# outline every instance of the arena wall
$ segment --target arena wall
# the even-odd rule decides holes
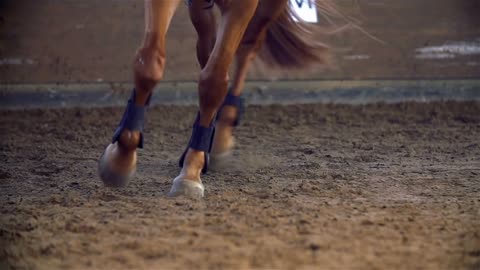
[[[329,69],[315,69],[308,73],[268,74],[258,67],[251,72],[250,80],[288,79],[328,80],[335,79],[349,80],[408,79],[467,79],[480,78],[480,2],[476,0],[338,0],[339,5],[346,13],[356,18],[362,28],[381,42],[353,28],[331,36],[325,41],[332,46],[336,61]],[[5,0],[0,2],[1,13],[0,24],[0,83],[74,83],[97,82],[131,82],[131,60],[136,48],[141,43],[143,28],[143,1],[135,0],[64,0]],[[182,5],[175,17],[168,35],[168,55],[165,81],[195,81],[199,70],[195,58],[195,34],[188,18],[186,7]]]

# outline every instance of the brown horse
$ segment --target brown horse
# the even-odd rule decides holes
[[[179,174],[174,180],[169,196],[185,195],[191,197],[203,197],[204,189],[200,176],[207,171],[210,153],[219,158],[233,148],[233,129],[238,120],[241,107],[240,97],[250,64],[257,54],[267,65],[284,68],[304,68],[314,63],[325,63],[328,55],[326,46],[313,38],[310,29],[297,20],[287,0],[189,0],[187,3],[191,20],[198,34],[197,49],[197,58],[201,68],[198,86],[199,100],[199,111],[195,120],[190,141],[180,160],[181,170]],[[181,0],[145,0],[145,34],[142,46],[137,50],[133,66],[135,87],[122,120],[114,135],[112,143],[108,145],[99,162],[100,175],[106,186],[123,186],[134,174],[137,162],[137,147],[143,147],[143,122],[146,108],[155,86],[162,78],[165,65],[165,37],[171,20]],[[317,0],[317,4],[325,14],[335,14],[336,10],[328,0]],[[230,87],[228,87],[228,70],[235,59],[234,72]],[[213,9],[214,5],[220,9],[221,21],[217,24]]]

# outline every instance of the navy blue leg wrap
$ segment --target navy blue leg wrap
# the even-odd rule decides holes
[[[236,96],[232,95],[230,91],[229,92],[225,98],[223,103],[217,115],[217,120],[220,115],[221,111],[222,110],[224,106],[233,106],[237,108],[237,116],[233,124],[235,127],[239,125],[241,120],[243,117],[245,110],[245,104],[244,99],[240,96]]]
[[[193,127],[192,135],[189,143],[189,147],[191,148],[199,151],[210,152],[211,148],[212,140],[214,133],[215,128],[213,123],[207,128],[199,125],[198,120],[199,122],[199,116],[197,116],[197,119]]]
[[[205,152],[205,161],[204,166],[201,173],[207,173],[208,169],[209,158],[209,154],[211,150],[213,140],[215,131],[215,121],[208,127],[203,127],[199,125],[200,118],[200,114],[198,113],[195,121],[193,127],[192,134],[190,140],[186,149],[183,153],[179,161],[179,166],[183,167],[184,160],[189,147],[195,150]]]
[[[123,130],[126,129],[133,131],[140,131],[140,140],[137,148],[143,148],[143,141],[144,120],[146,109],[149,103],[150,97],[145,106],[139,106],[135,105],[135,88],[132,92],[131,96],[128,101],[127,106],[121,121],[117,129],[116,130],[112,139],[112,144],[118,141]]]

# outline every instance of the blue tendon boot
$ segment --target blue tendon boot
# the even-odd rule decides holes
[[[134,89],[130,98],[129,98],[127,106],[121,121],[113,136],[112,142],[104,151],[99,161],[99,171],[100,177],[105,185],[111,187],[124,187],[134,175],[136,170],[136,158],[137,160],[136,151],[134,154],[134,165],[125,172],[121,173],[113,171],[108,157],[111,153],[114,146],[118,141],[124,129],[127,129],[131,131],[140,131],[140,139],[137,148],[143,148],[143,138],[144,120],[146,109],[149,103],[150,97],[145,106],[139,106],[135,105],[135,89]]]
[[[225,98],[223,103],[219,111],[220,113],[224,106],[233,106],[237,108],[237,116],[235,120],[234,121],[233,126],[235,127],[239,125],[243,116],[245,112],[245,103],[244,99],[240,96],[235,96],[233,95],[229,92]],[[220,114],[217,114],[217,121],[218,119]]]
[[[183,153],[179,161],[179,165],[182,169],[188,149],[191,148],[198,151],[203,151],[205,154],[204,166],[201,173],[207,173],[208,169],[209,161],[209,154],[211,150],[212,142],[215,130],[215,124],[214,120],[209,127],[202,127],[199,123],[200,119],[200,115],[197,113],[197,117],[194,123],[192,133],[190,140],[186,149]],[[201,181],[197,181],[185,179],[181,176],[179,176],[173,180],[171,189],[168,195],[172,197],[182,195],[192,198],[202,198],[204,195],[204,186]]]

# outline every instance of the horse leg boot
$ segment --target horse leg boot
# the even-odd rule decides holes
[[[245,31],[255,11],[258,4],[258,0],[217,0],[216,3],[219,7],[222,15],[222,19],[215,44],[206,64],[200,73],[199,86],[199,98],[200,110],[195,121],[191,138],[187,148],[180,161],[182,168],[180,174],[174,179],[170,194],[171,196],[184,195],[192,197],[204,197],[204,188],[200,178],[201,173],[207,171],[209,159],[209,154],[213,137],[216,113],[223,101],[227,93],[227,73]]]
[[[124,115],[113,137],[112,142],[108,145],[99,161],[99,170],[100,176],[105,185],[113,187],[125,186],[133,176],[136,170],[137,158],[137,148],[143,148],[143,131],[146,108],[155,86],[162,79],[165,63],[165,35],[172,17],[180,1],[181,0],[161,1],[155,1],[145,0],[145,34],[143,43],[141,47],[137,52],[135,56],[133,65],[134,81],[135,87],[128,102]]]
[[[235,56],[235,67],[232,82],[229,88],[229,91],[218,114],[214,141],[212,149],[212,165],[220,163],[224,158],[229,157],[234,146],[234,140],[233,133],[234,129],[240,122],[244,109],[244,105],[241,96],[244,89],[244,84],[251,64],[255,58],[258,51],[264,43],[266,33],[270,24],[277,19],[284,10],[288,0],[260,1],[254,16],[249,24],[240,44]]]

